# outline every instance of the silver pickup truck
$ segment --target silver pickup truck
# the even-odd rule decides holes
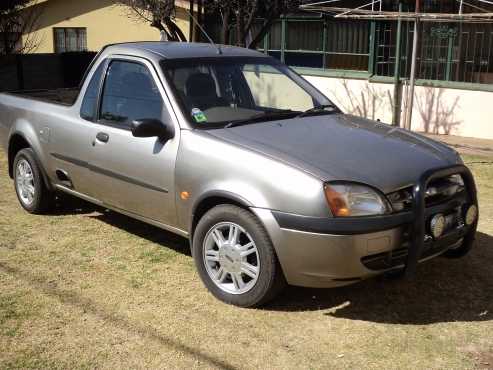
[[[0,94],[0,139],[8,155],[8,167],[21,206],[31,213],[47,212],[55,193],[64,192],[189,238],[198,273],[209,290],[220,300],[243,307],[257,306],[267,302],[287,284],[310,287],[331,287],[347,285],[384,272],[400,272],[413,277],[418,263],[441,254],[450,257],[464,256],[471,248],[478,222],[478,207],[474,179],[455,151],[425,137],[377,122],[344,114],[304,79],[280,62],[260,52],[232,47],[184,43],[143,42],[112,45],[102,49],[90,67],[80,89]]]

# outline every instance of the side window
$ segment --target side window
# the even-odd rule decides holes
[[[122,126],[122,128],[128,128],[131,122],[136,119],[152,118],[161,120],[163,112],[163,102],[158,89],[148,69],[142,64],[117,60],[112,62],[108,68],[103,91],[100,115],[100,119],[113,125]]]
[[[90,121],[94,121],[96,114],[97,103],[99,87],[99,83],[101,79],[106,63],[102,62],[97,69],[87,87],[83,100],[81,107],[80,114],[81,118]]]

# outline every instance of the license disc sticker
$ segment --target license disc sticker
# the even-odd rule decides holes
[[[193,108],[191,114],[192,112],[192,116],[197,123],[202,123],[207,122],[207,118],[203,112],[198,108]]]

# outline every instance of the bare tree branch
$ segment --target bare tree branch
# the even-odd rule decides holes
[[[282,16],[295,11],[299,8],[300,0],[265,0],[261,1],[257,0],[205,0],[206,9],[208,13],[215,14],[221,14],[222,26],[222,35],[221,39],[223,43],[229,43],[229,33],[234,28],[236,32],[236,45],[241,46],[246,46],[250,48],[255,48],[264,38],[274,22]],[[257,31],[255,24],[259,21],[263,22],[261,26]],[[251,35],[252,40],[247,44],[247,38]]]
[[[39,36],[35,32],[41,13],[41,7],[35,4],[35,0],[2,0],[0,4],[0,54],[6,55],[16,53],[28,53],[34,51],[40,44]]]
[[[122,6],[127,12],[127,16],[148,23],[152,27],[156,28],[165,35],[168,40],[173,41],[187,41],[186,37],[177,25],[175,21],[176,17],[175,13],[176,9],[174,0],[114,0],[114,2]]]

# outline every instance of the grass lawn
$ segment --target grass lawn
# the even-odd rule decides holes
[[[464,157],[475,174],[479,189],[481,220],[475,250],[468,256],[460,260],[435,259],[419,267],[417,280],[411,282],[376,278],[350,287],[328,290],[290,288],[273,303],[262,309],[241,309],[223,304],[212,297],[202,285],[195,270],[186,240],[112,212],[106,212],[74,199],[47,216],[32,216],[20,209],[7,170],[6,157],[0,153],[0,352],[0,368],[71,368],[225,368],[320,369],[324,368],[379,369],[454,369],[493,368],[493,159],[481,157]]]

